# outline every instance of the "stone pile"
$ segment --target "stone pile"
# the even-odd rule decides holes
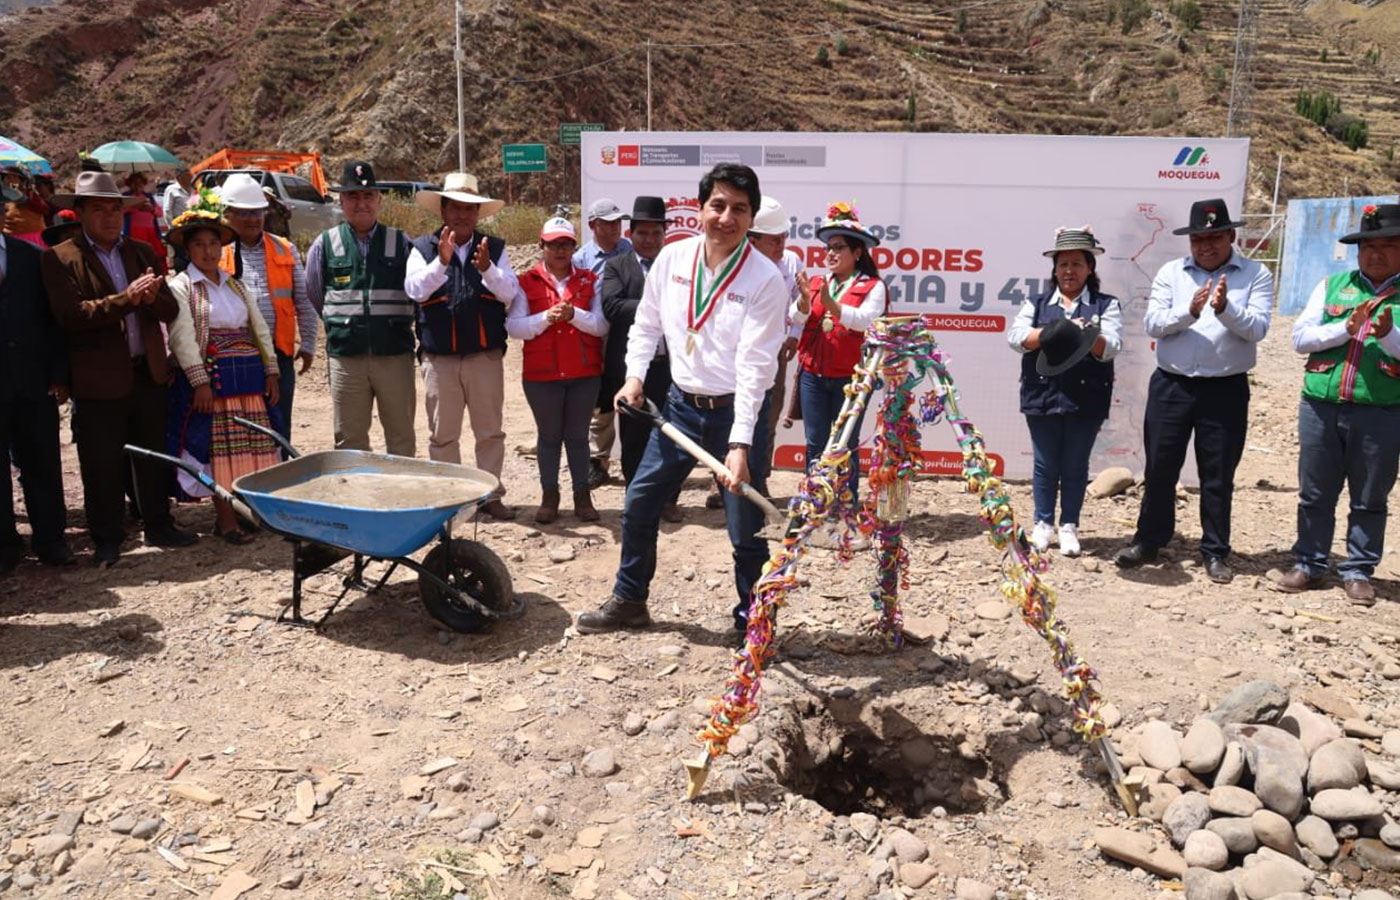
[[[1137,791],[1140,815],[1161,827],[1148,832],[1117,828],[1099,829],[1094,838],[1103,854],[1184,883],[1186,900],[1266,900],[1314,895],[1380,898],[1392,896],[1382,890],[1350,893],[1359,883],[1396,885],[1400,878],[1400,730],[1386,731],[1362,719],[1349,719],[1340,727],[1333,719],[1289,698],[1283,689],[1267,682],[1250,682],[1226,697],[1215,711],[1194,721],[1184,734],[1162,721],[1151,721],[1123,735],[1121,755],[1130,787]]]

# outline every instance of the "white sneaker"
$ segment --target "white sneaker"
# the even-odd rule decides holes
[[[1048,549],[1051,539],[1054,533],[1054,529],[1051,523],[1043,521],[1038,521],[1034,527],[1030,539],[1031,544],[1038,552],[1043,553]]]
[[[1068,557],[1077,557],[1082,553],[1077,532],[1077,526],[1073,524],[1062,524],[1059,529],[1059,543],[1061,555]]]

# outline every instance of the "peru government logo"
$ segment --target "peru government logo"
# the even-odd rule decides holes
[[[1158,180],[1221,180],[1220,173],[1212,167],[1210,158],[1205,147],[1183,146],[1176,155],[1169,168],[1159,169]]]

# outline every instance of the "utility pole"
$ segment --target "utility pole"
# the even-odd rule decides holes
[[[1259,13],[1260,0],[1240,0],[1234,61],[1226,126],[1226,137],[1248,136],[1252,117],[1253,85],[1253,58],[1257,36],[1257,20]]]
[[[463,56],[461,34],[461,5],[460,0],[454,0],[454,13],[456,42],[455,53],[457,92],[457,118],[459,161],[458,171],[466,172],[465,126],[462,75]]]
[[[652,61],[651,42],[649,38],[646,43],[646,120],[648,133],[652,130]]]

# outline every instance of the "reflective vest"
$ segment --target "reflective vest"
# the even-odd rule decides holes
[[[266,284],[274,311],[274,322],[267,323],[273,331],[274,345],[279,352],[288,357],[295,355],[298,336],[296,312],[294,302],[294,275],[295,259],[291,242],[265,231],[263,238],[263,249],[266,271]],[[223,247],[220,268],[232,275],[238,276],[237,240]]]
[[[320,235],[324,292],[322,315],[326,330],[327,352],[332,358],[364,355],[391,356],[414,352],[414,304],[403,289],[410,244],[406,236],[396,228],[376,224],[371,240],[368,259],[361,258],[357,242],[350,225],[344,223]]]
[[[1386,406],[1400,405],[1400,362],[1382,349],[1376,338],[1368,334],[1361,343],[1352,336],[1342,345],[1310,354],[1305,364],[1303,396],[1328,402]],[[1332,275],[1328,278],[1321,323],[1328,324],[1347,319],[1357,305],[1371,300],[1375,296],[1357,270]],[[1390,299],[1382,302],[1394,303],[1395,292],[1388,289]],[[1392,306],[1392,312],[1400,317],[1400,310]]]
[[[569,322],[558,322],[551,325],[540,335],[523,343],[522,376],[526,381],[550,381],[600,376],[603,368],[603,339],[583,332]],[[520,286],[528,302],[530,315],[542,313],[560,302],[559,284],[542,262],[519,277]],[[565,284],[562,299],[572,303],[577,309],[587,311],[591,307],[597,287],[597,277],[589,270],[575,266]]]
[[[799,359],[802,369],[823,377],[849,378],[861,360],[864,332],[852,330],[837,322],[829,333],[821,328],[826,309],[822,299],[822,289],[826,282],[825,276],[817,276],[810,281],[811,311],[799,342]],[[878,280],[861,274],[853,285],[847,288],[838,301],[842,306],[859,307]]]

